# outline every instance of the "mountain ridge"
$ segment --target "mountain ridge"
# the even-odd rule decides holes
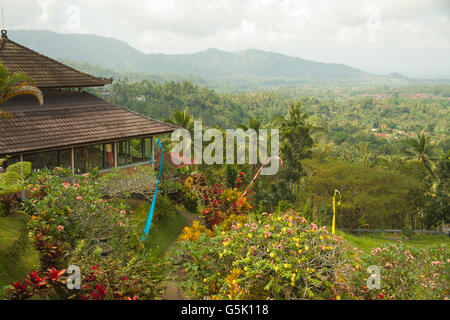
[[[134,48],[124,41],[113,38],[87,34],[64,34],[41,30],[8,30],[8,37],[12,40],[52,58],[79,61],[120,71],[140,72],[155,74],[162,74],[173,73],[183,75],[196,75],[209,78],[220,78],[250,76],[311,80],[330,79],[342,79],[363,80],[380,77],[343,64],[311,61],[298,57],[294,57],[274,52],[254,49],[248,49],[230,52],[212,48],[189,54],[173,54],[151,53],[146,54]]]

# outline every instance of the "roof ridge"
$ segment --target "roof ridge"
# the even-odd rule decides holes
[[[27,47],[8,38],[6,30],[2,30],[0,46],[0,61],[11,73],[16,72],[21,72],[26,73],[35,80],[37,88],[83,88],[103,86],[112,83],[113,79],[109,78],[97,77],[88,73],[78,70],[70,66]]]
[[[24,46],[6,37],[5,40],[9,42],[11,42],[20,47],[38,55],[45,58],[50,60],[58,64],[68,68],[76,72],[81,73],[95,79],[105,80],[109,81],[110,79],[111,83],[113,78],[109,78],[97,77],[92,75],[76,69],[57,60],[40,53],[34,50]],[[108,84],[110,83],[106,83],[104,84]]]

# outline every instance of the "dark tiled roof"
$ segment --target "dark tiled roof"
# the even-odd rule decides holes
[[[7,154],[64,147],[82,144],[93,143],[138,137],[171,132],[179,127],[148,118],[114,105],[88,93],[61,93],[52,95],[48,94],[44,96],[44,105],[40,107],[35,97],[31,96],[18,96],[0,106],[0,110],[13,113],[14,117],[10,119],[0,119],[0,154]]]
[[[112,79],[98,78],[74,69],[57,61],[36,52],[12,41],[7,38],[6,34],[2,30],[2,37],[0,41],[0,61],[11,73],[16,72],[22,72],[27,74],[35,81],[35,85],[40,88],[59,88],[88,87],[101,86],[112,83]]]

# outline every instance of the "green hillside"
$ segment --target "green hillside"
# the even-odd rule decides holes
[[[173,55],[159,54],[144,54],[122,41],[112,38],[80,34],[62,34],[46,31],[24,30],[12,30],[7,33],[10,39],[51,57],[59,59],[68,59],[85,62],[121,71],[140,72],[155,74],[168,73],[175,73],[183,75],[195,75],[214,78],[251,76],[309,80],[318,79],[363,79],[378,78],[360,70],[341,64],[315,62],[271,52],[260,51],[252,49],[234,52],[228,52],[212,49],[192,54],[177,54]]]

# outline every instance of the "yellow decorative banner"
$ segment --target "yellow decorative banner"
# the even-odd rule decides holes
[[[341,200],[341,196],[340,192],[336,189],[335,189],[333,197],[333,212],[332,229],[332,235],[336,234],[335,233],[335,224],[336,206],[336,193],[339,193],[339,200],[337,204],[338,205],[340,205]]]

